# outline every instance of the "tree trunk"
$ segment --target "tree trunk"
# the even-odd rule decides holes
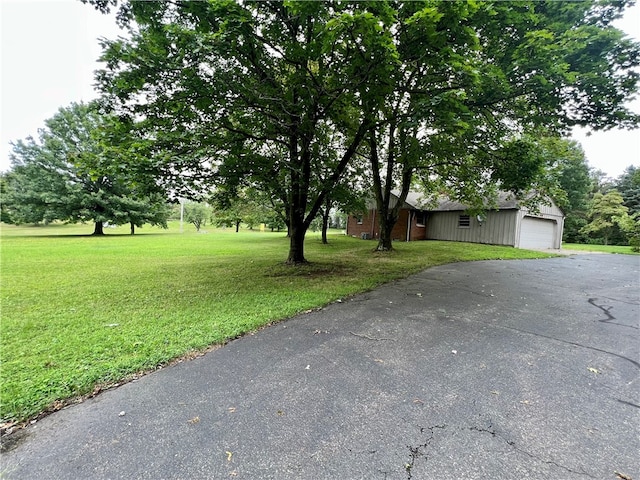
[[[322,244],[328,244],[327,236],[327,232],[329,223],[331,200],[327,197],[324,210],[322,212]]]
[[[135,234],[135,226],[134,222],[130,222],[130,234],[133,235]]]
[[[397,221],[397,215],[394,217],[392,212],[388,212],[384,213],[378,210],[379,234],[379,239],[375,251],[390,251],[393,249],[392,242],[392,231]]]
[[[290,228],[290,244],[288,258],[286,263],[292,265],[306,264],[307,262],[304,255],[304,241],[307,228],[304,224],[304,222],[291,222],[292,224]]]
[[[322,219],[322,244],[328,244],[327,236],[328,222],[328,215],[323,214]]]
[[[239,227],[241,222],[240,221],[236,221],[235,230],[236,233],[240,232],[239,231]]]
[[[92,235],[104,235],[103,224],[102,220],[97,222],[95,222],[94,231]]]
[[[369,140],[373,178],[373,182],[379,226],[379,240],[375,251],[389,251],[393,249],[392,242],[392,231],[398,220],[400,208],[404,204],[408,194],[413,174],[413,169],[404,159],[396,157],[395,144],[396,127],[393,123],[389,128],[389,142],[386,154],[386,173],[383,178],[380,173],[380,159],[378,155],[378,146],[374,130],[370,134]],[[392,208],[390,202],[394,171],[399,162],[402,167],[400,193],[395,204]],[[404,145],[404,133],[401,129],[399,133],[401,151],[405,150]]]

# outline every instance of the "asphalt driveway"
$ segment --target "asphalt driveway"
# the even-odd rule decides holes
[[[248,335],[202,357],[161,370],[41,420],[21,433],[13,449],[2,456],[2,479],[617,479],[640,479],[640,257],[616,255],[581,255],[543,260],[478,262],[438,267]]]

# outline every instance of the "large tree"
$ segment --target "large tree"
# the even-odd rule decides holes
[[[208,2],[122,2],[119,20],[132,26],[131,38],[105,42],[105,69],[97,76],[103,91],[121,116],[133,119],[154,155],[160,174],[183,179],[222,181],[228,189],[246,182],[270,192],[286,206],[290,240],[289,263],[304,262],[304,234],[358,149],[370,158],[381,229],[380,249],[391,249],[390,233],[398,212],[391,203],[391,191],[398,189],[401,201],[407,194],[417,171],[427,194],[443,192],[477,205],[498,188],[524,193],[536,184],[543,186],[545,157],[532,139],[541,125],[553,135],[579,124],[597,129],[636,126],[639,118],[624,107],[624,101],[638,89],[639,47],[610,24],[626,7],[625,1],[413,2],[239,2],[216,0]],[[334,156],[323,155],[320,145],[333,135],[341,141]],[[87,0],[105,10],[116,1]]]
[[[290,240],[288,263],[305,263],[304,248],[305,233],[367,133],[370,119],[364,112],[376,109],[379,101],[386,93],[396,57],[387,26],[394,20],[384,3],[266,2],[126,2],[121,5],[120,20],[132,26],[130,38],[105,42],[104,60],[107,66],[97,77],[110,105],[120,114],[139,121],[137,126],[156,158],[164,159],[164,172],[173,175],[177,172],[195,179],[210,178],[233,184],[250,179],[256,186],[273,191],[276,198],[286,205]],[[319,178],[317,165],[327,159],[316,155],[328,129],[340,133],[339,154],[332,160],[330,176]],[[95,0],[97,7],[107,9],[110,2]]]
[[[62,108],[51,118],[45,121],[45,128],[41,129],[37,140],[31,137],[16,142],[10,155],[13,169],[5,176],[6,192],[3,202],[11,220],[15,223],[26,223],[49,222],[56,220],[75,222],[94,221],[94,234],[102,235],[105,221],[116,225],[130,224],[132,235],[135,227],[146,223],[165,226],[168,213],[165,196],[146,185],[131,183],[125,171],[115,175],[113,166],[119,164],[105,143],[106,128],[109,123],[108,118],[98,112],[95,104],[75,103],[68,107]]]
[[[563,233],[563,240],[569,242],[581,242],[584,238],[584,234],[579,231],[587,224],[588,204],[593,183],[590,174],[590,170],[583,150],[579,144],[573,140],[543,137],[537,141],[544,150],[544,154],[547,159],[547,174],[552,177],[551,181],[555,180],[561,190],[560,194],[554,195],[554,200],[562,209],[565,214],[565,219]]]
[[[397,22],[392,28],[394,43],[400,56],[392,93],[378,111],[369,113],[376,117],[368,139],[380,229],[379,250],[391,249],[390,233],[398,217],[398,207],[403,203],[417,173],[426,196],[444,193],[473,206],[480,206],[499,189],[508,190],[532,200],[531,193],[551,193],[545,169],[548,158],[535,138],[540,135],[559,135],[575,125],[588,125],[595,129],[638,126],[638,117],[623,105],[638,89],[639,46],[610,25],[611,21],[621,15],[626,2],[410,2],[397,4]],[[394,205],[391,192],[400,199]]]

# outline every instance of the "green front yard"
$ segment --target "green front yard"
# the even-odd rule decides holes
[[[322,245],[318,234],[309,233],[305,253],[312,264],[297,268],[284,265],[289,241],[284,234],[252,231],[213,230],[198,235],[189,224],[181,234],[176,223],[168,231],[146,227],[130,237],[127,227],[109,229],[103,238],[81,235],[92,232],[91,226],[1,227],[1,382],[1,418],[4,423],[20,422],[64,405],[69,399],[77,398],[178,358],[188,356],[268,324],[435,265],[470,260],[549,257],[545,254],[504,247],[432,241],[397,244],[394,252],[382,255],[371,253],[375,243],[333,234],[328,245]]]

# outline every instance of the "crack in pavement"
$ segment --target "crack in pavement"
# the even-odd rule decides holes
[[[461,426],[455,428],[459,431],[469,431],[487,434],[504,442],[515,451],[525,455],[530,458],[565,471],[572,474],[581,475],[588,478],[597,478],[588,472],[581,469],[570,467],[559,463],[553,460],[546,459],[541,456],[526,450],[518,446],[515,441],[509,439],[497,432],[491,420],[489,420],[486,427],[478,426],[473,426],[469,427]],[[429,434],[423,443],[417,446],[407,445],[409,452],[409,460],[404,466],[407,476],[407,480],[412,480],[414,477],[414,468],[418,459],[423,458],[426,463],[429,459],[428,450],[434,438],[434,432],[437,428],[443,430],[450,427],[446,423],[425,428],[420,426],[420,434],[428,430]],[[389,472],[378,470],[386,479]]]
[[[530,458],[540,461],[548,465],[552,465],[573,474],[579,474],[591,478],[598,478],[582,470],[575,470],[569,467],[560,464],[552,460],[547,460],[538,455],[532,453],[517,446],[515,441],[506,438],[497,432],[495,430],[491,421],[489,421],[489,425],[485,428],[481,428],[475,426],[466,428],[469,430],[484,433],[488,433],[493,437],[501,440],[518,452],[524,454]]]
[[[407,480],[411,480],[413,476],[412,470],[414,466],[417,459],[424,456],[425,462],[429,459],[426,453],[420,449],[427,449],[433,439],[434,435],[434,429],[444,429],[448,426],[446,425],[436,425],[425,428],[420,426],[420,433],[424,433],[425,430],[429,430],[430,434],[424,443],[415,447],[407,445],[410,453],[410,457],[409,462],[404,465],[404,467],[407,473]]]
[[[620,403],[640,409],[640,405],[627,401],[617,398],[615,400]]]
[[[499,325],[479,320],[470,320],[470,321],[496,328],[504,329],[535,336],[558,342],[583,348],[603,353],[620,358],[629,362],[639,369],[640,369],[640,362],[634,360],[628,357],[612,352],[595,347],[554,337],[509,326],[503,325]]]

